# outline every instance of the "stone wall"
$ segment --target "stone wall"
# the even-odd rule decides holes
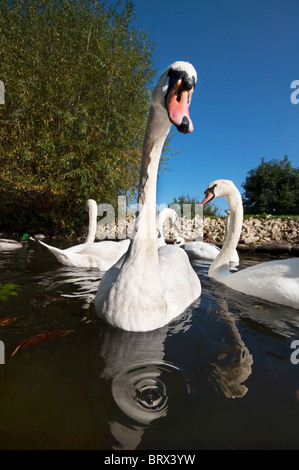
[[[251,217],[244,221],[246,228],[243,228],[240,238],[240,243],[246,245],[255,244],[270,243],[268,242],[299,244],[299,219],[287,218],[275,218],[268,216],[264,219]],[[209,239],[213,242],[223,243],[225,235],[225,231],[226,219],[212,219],[206,218],[204,221],[204,238]]]
[[[243,227],[238,246],[238,252],[250,252],[276,254],[283,254],[295,256],[299,256],[299,219],[291,218],[274,218],[270,216],[266,216],[266,218],[259,218],[251,217],[244,221],[246,227]],[[221,218],[215,219],[205,218],[203,225],[203,239],[216,245],[221,247],[225,238],[226,220]]]
[[[269,215],[264,218],[258,218],[252,217],[244,221],[246,228],[242,228],[238,249],[246,251],[252,251],[257,249],[259,251],[289,251],[294,249],[299,250],[299,219],[291,218],[274,218]],[[190,220],[183,218],[179,219],[179,235],[186,241],[193,241],[201,235],[203,240],[214,244],[221,247],[225,238],[227,218],[213,218],[205,217],[204,219]],[[121,238],[132,235],[135,217],[128,217],[126,223],[123,220],[119,227],[115,224],[98,225],[97,239],[118,238],[118,232]],[[175,236],[171,222],[167,221],[164,224],[164,235],[167,242],[173,242]]]

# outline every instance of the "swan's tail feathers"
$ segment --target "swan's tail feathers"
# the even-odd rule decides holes
[[[63,252],[65,251],[58,248],[51,246],[39,240],[37,240],[40,244],[46,247],[59,261],[62,259],[67,258],[67,254],[65,253]]]

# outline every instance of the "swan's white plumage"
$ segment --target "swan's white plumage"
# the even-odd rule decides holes
[[[56,257],[57,261],[66,266],[86,268],[95,268],[101,271],[105,271],[115,264],[127,250],[131,240],[123,240],[119,241],[106,240],[99,242],[93,242],[96,234],[97,220],[97,205],[95,201],[91,199],[89,199],[86,204],[86,209],[89,214],[89,224],[87,237],[85,243],[79,244],[63,250],[49,245],[39,240],[37,241],[44,246]]]
[[[233,273],[229,272],[229,258],[232,252],[236,247],[239,239],[242,227],[243,213],[242,201],[241,196],[238,190],[232,182],[227,180],[217,180],[210,184],[208,188],[214,187],[214,197],[226,197],[231,211],[231,220],[223,247],[219,255],[213,262],[210,267],[208,275],[216,280],[237,291],[265,300],[297,309],[299,309],[299,258],[294,258],[264,262]]]
[[[214,260],[218,255],[221,249],[214,244],[198,240],[194,241],[185,243],[182,247],[187,253],[190,259],[194,259],[210,261]],[[230,262],[234,264],[239,264],[239,256],[236,248],[232,253],[231,257]],[[230,215],[228,210],[228,214],[226,226],[226,234],[229,226]]]
[[[170,220],[173,225],[174,229],[174,235],[179,232],[177,225],[178,217],[176,211],[170,208],[166,207],[159,213],[158,220],[158,238],[157,242],[159,247],[166,245],[163,228],[164,224],[164,222],[168,219]]]
[[[63,250],[49,245],[39,240],[39,243],[46,247],[56,258],[63,265],[72,267],[91,268],[95,268],[101,271],[105,271],[115,264],[127,250],[131,240],[114,241],[110,240],[105,240],[100,242],[79,244]]]
[[[265,300],[279,304],[299,309],[299,262],[298,258],[291,258],[293,259],[275,260],[261,263],[239,271],[229,276],[224,282],[227,286],[246,294],[258,297]]]
[[[209,260],[214,260],[218,255],[220,251],[220,248],[210,243],[201,241],[191,241],[193,242],[188,242],[183,245],[182,246],[182,247],[187,253],[191,260],[192,259]]]
[[[118,241],[106,240],[99,242],[93,242],[96,233],[97,205],[94,200],[88,200],[86,206],[89,213],[89,225],[87,237],[85,243],[79,244],[66,249],[60,249],[47,244],[38,239],[39,243],[44,246],[56,257],[57,261],[66,266],[96,269],[104,272],[113,266],[123,255],[128,250],[131,240],[127,239]],[[163,228],[164,221],[169,217],[172,221],[176,221],[176,212],[167,208],[162,210],[159,216],[159,226]],[[161,235],[158,239],[159,246],[165,244],[163,230],[161,230]]]
[[[182,247],[187,253],[190,259],[195,259],[211,261],[215,259],[218,255],[221,250],[215,245],[207,242],[201,241],[195,241],[191,242],[188,242],[182,245]],[[235,264],[239,264],[239,256],[236,249],[233,253],[230,262]]]
[[[95,309],[98,316],[115,327],[131,331],[148,331],[160,328],[185,311],[187,307],[201,295],[201,285],[198,277],[192,267],[186,253],[182,250],[175,246],[164,245],[158,248],[157,243],[157,229],[155,212],[156,206],[156,186],[159,161],[164,142],[171,126],[165,102],[165,94],[168,90],[169,78],[168,73],[171,69],[185,71],[192,80],[196,79],[196,73],[192,65],[181,62],[176,62],[165,71],[160,78],[152,94],[152,101],[143,148],[138,197],[138,203],[141,208],[136,222],[134,235],[127,253],[119,260],[117,264],[107,271],[100,283],[95,299]],[[180,88],[181,95],[176,104],[176,109],[182,105],[186,111],[193,91],[186,88]],[[175,114],[176,124],[179,130],[178,113]],[[177,99],[173,92],[171,98]],[[191,121],[189,129],[193,129]],[[185,129],[181,132],[189,132]],[[178,81],[179,86],[183,83]],[[173,102],[167,106],[172,106]]]

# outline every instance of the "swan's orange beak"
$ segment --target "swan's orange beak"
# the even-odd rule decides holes
[[[189,90],[183,87],[183,80],[179,79],[174,85],[171,89],[167,95],[166,100],[166,105],[170,121],[174,124],[179,131],[186,134],[192,132],[194,129],[189,113],[189,107],[194,87]]]
[[[203,206],[204,205],[213,199],[215,196],[212,191],[206,190],[205,193],[205,197],[201,203],[199,204]]]

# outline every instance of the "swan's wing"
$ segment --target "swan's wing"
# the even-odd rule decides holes
[[[103,300],[105,297],[110,288],[113,284],[114,283],[123,264],[125,258],[124,254],[110,269],[106,271],[103,277],[100,282],[99,288],[96,295],[96,300],[97,304],[102,305]]]
[[[67,249],[63,250],[57,248],[49,245],[39,240],[37,241],[47,248],[56,258],[61,264],[76,267],[97,268],[102,271],[106,271],[116,263],[126,251],[129,243],[120,243],[113,241],[106,241],[94,243],[87,243],[76,245]]]
[[[168,305],[170,310],[182,312],[201,295],[201,285],[198,277],[191,265],[187,254],[181,248],[171,245],[165,245],[158,250],[161,281],[164,289]]]
[[[103,269],[107,270],[115,264],[122,256],[128,250],[129,243],[122,243],[115,241],[104,240],[106,241],[87,244],[83,244],[77,252],[78,254],[86,256],[87,255],[97,257],[101,259]]]
[[[190,258],[195,259],[201,259],[214,260],[219,253],[221,249],[212,244],[205,242],[196,241],[192,242],[189,242],[182,246],[187,253]]]
[[[299,309],[299,258],[291,258],[293,259],[277,260],[258,264],[232,274],[227,277],[225,281],[226,285],[236,290],[265,300]]]
[[[72,251],[71,249],[62,250],[58,248],[48,245],[42,241],[38,240],[39,243],[44,246],[54,255],[58,262],[66,266],[75,267],[93,268],[97,268],[100,270],[105,270],[101,264],[101,260],[97,257],[90,254],[83,255],[80,251],[80,247],[81,245],[77,245],[79,248],[78,252],[74,251],[77,249],[76,246],[72,247]]]

